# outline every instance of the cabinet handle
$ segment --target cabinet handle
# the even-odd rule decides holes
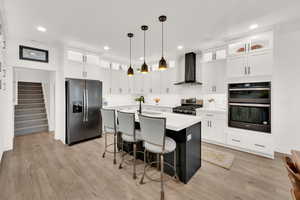
[[[244,70],[244,74],[247,75],[247,67],[245,65]]]
[[[234,139],[231,140],[234,142],[240,142],[240,140]]]
[[[248,45],[248,52],[250,52],[250,42]]]
[[[209,121],[207,121],[207,127],[209,127]]]
[[[265,145],[255,144],[255,146],[263,148],[265,148]]]
[[[210,127],[212,127],[212,124],[210,120]]]
[[[210,117],[214,116],[211,114],[206,114],[206,116]]]
[[[251,74],[250,67],[249,65],[248,68],[248,74]]]

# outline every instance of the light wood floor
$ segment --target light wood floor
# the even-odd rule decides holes
[[[0,168],[0,200],[7,200],[120,200],[158,200],[160,196],[160,187],[159,183],[146,181],[146,185],[139,185],[138,180],[132,180],[132,174],[131,167],[126,167],[120,171],[117,165],[113,165],[112,160],[112,156],[108,155],[104,160],[101,156],[104,142],[102,138],[86,142],[69,147],[64,145],[60,142],[53,139],[53,135],[48,133],[42,133],[16,137],[15,142],[15,149],[4,154],[3,161]],[[208,163],[204,162],[202,167],[191,180],[187,185],[169,180],[166,184],[166,200],[173,200],[285,200],[290,199],[289,192],[290,185],[280,156],[273,160],[216,146],[208,145],[212,147],[233,153],[235,156],[235,160],[231,170],[226,170]],[[142,167],[141,165],[137,168],[141,172]]]

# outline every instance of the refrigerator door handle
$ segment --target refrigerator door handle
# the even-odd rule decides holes
[[[85,122],[86,118],[86,92],[84,88],[83,93],[83,122]]]
[[[88,121],[88,117],[89,107],[88,100],[89,102],[88,93],[88,89],[86,89],[86,123]]]

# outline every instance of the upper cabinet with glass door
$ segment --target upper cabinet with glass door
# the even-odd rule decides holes
[[[202,60],[203,63],[211,62],[221,60],[225,60],[227,56],[226,48],[224,47],[218,47],[220,48],[216,48],[205,50],[203,51]]]
[[[231,56],[235,56],[244,55],[248,53],[252,53],[270,50],[273,49],[273,31],[268,31],[270,32],[266,32],[241,39],[234,42],[228,45],[228,55]]]
[[[249,43],[248,51],[251,53],[252,52],[258,52],[262,51],[269,50],[273,49],[273,33],[271,32],[267,32],[265,33],[264,33],[252,36],[249,39],[250,42]]]

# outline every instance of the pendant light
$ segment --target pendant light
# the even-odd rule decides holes
[[[145,51],[146,47],[146,38],[145,40],[146,36],[146,31],[148,30],[148,26],[144,25],[142,27],[141,25],[141,30],[144,31],[144,55],[143,59],[144,57],[144,62],[141,67],[141,73],[148,73],[148,65],[146,64],[145,57],[146,56],[145,53],[146,49]]]
[[[160,15],[162,16],[159,16],[159,20],[162,24],[162,57],[160,61],[159,62],[159,67],[158,65],[159,70],[166,70],[168,66],[167,67],[167,63],[165,59],[164,58],[164,29],[163,24],[167,19],[168,18],[164,15]]]
[[[131,43],[132,37],[135,35],[132,33],[128,33],[127,36],[129,37],[130,49],[130,63],[127,73],[128,76],[133,76],[134,75],[134,71],[132,67],[131,60]]]

